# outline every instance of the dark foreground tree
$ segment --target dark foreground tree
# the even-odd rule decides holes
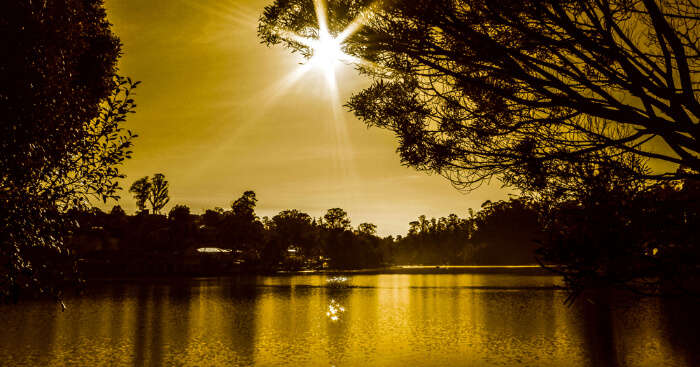
[[[374,84],[352,97],[347,106],[369,125],[394,130],[400,142],[399,151],[404,162],[417,168],[439,172],[460,186],[471,188],[492,177],[524,189],[537,189],[573,177],[572,166],[585,162],[624,171],[625,175],[643,179],[700,178],[700,105],[698,101],[700,62],[699,34],[700,6],[691,0],[385,0],[331,0],[327,3],[329,32],[336,37],[353,22],[361,26],[342,41],[345,52],[359,59],[359,71],[373,77]],[[312,0],[279,0],[264,10],[258,35],[268,44],[283,44],[308,56],[314,51],[298,37],[319,38],[317,18]],[[663,161],[668,169],[650,171],[643,162],[648,159]],[[691,169],[682,171],[674,169],[680,164]]]
[[[699,244],[700,208],[700,184],[694,179],[645,187],[636,187],[617,182],[604,174],[586,177],[587,189],[573,199],[564,201],[544,200],[539,203],[540,219],[543,229],[538,256],[543,262],[559,265],[549,268],[562,275],[572,293],[572,297],[586,290],[612,286],[631,290],[641,294],[689,295],[700,296],[700,248]]]
[[[0,154],[0,298],[15,297],[21,293],[39,293],[59,295],[61,286],[73,273],[72,263],[63,243],[73,228],[74,222],[67,213],[73,208],[84,206],[91,199],[106,200],[117,196],[120,162],[129,157],[133,134],[122,130],[121,124],[136,105],[129,94],[138,83],[116,76],[116,63],[120,53],[120,41],[111,32],[101,1],[4,1],[0,3]]]

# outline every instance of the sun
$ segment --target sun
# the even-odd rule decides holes
[[[349,54],[344,51],[346,41],[361,28],[372,16],[375,3],[371,4],[359,14],[341,31],[337,33],[331,32],[328,25],[326,0],[313,0],[317,23],[315,37],[309,35],[308,29],[304,31],[304,35],[281,28],[274,29],[274,34],[289,42],[294,44],[294,47],[302,46],[304,55],[307,61],[288,75],[283,82],[286,89],[308,72],[314,69],[323,73],[327,82],[329,90],[336,100],[337,97],[336,71],[341,64],[354,65],[361,65],[362,67],[377,68],[375,64],[367,60]]]
[[[337,66],[339,62],[347,58],[341,48],[341,43],[326,32],[321,32],[318,39],[312,41],[311,46],[313,53],[312,59],[310,61],[313,65],[323,70],[328,75],[334,75]]]

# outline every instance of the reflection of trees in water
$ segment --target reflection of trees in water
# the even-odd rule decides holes
[[[134,345],[134,365],[164,366],[172,357],[177,358],[184,353],[188,345],[190,310],[191,286],[185,282],[175,280],[164,284],[140,284],[136,286],[136,299],[132,329]],[[115,343],[119,340],[113,339],[111,343]],[[111,301],[116,302],[116,298]]]
[[[557,306],[561,307],[561,300],[555,300],[553,291],[530,291],[489,291],[477,292],[472,295],[476,298],[476,307],[482,326],[486,332],[484,346],[487,350],[488,358],[496,355],[500,358],[516,361],[527,361],[531,363],[556,357],[552,355],[560,346],[545,344],[549,340],[555,341],[554,335],[557,328],[555,310]]]
[[[19,359],[21,365],[23,361],[31,361],[25,365],[49,365],[53,364],[52,358],[55,358],[54,350],[60,355],[60,345],[55,345],[57,337],[61,337],[60,328],[62,322],[61,313],[56,304],[52,302],[48,304],[40,302],[25,301],[22,305],[0,303],[0,324],[2,328],[0,335],[0,365],[10,364],[13,358]],[[7,355],[11,356],[8,361]]]
[[[189,343],[189,327],[191,315],[192,281],[188,280],[181,280],[170,284],[167,289],[167,310],[163,316],[168,316],[167,321],[164,325],[167,329],[165,336],[165,342],[171,346],[164,364],[170,364],[170,358],[177,358],[184,353]]]
[[[115,346],[125,339],[124,330],[124,323],[127,312],[125,312],[126,307],[127,287],[123,284],[118,283],[110,286],[108,290],[109,297],[104,297],[112,302],[105,302],[109,313],[109,325],[103,326],[109,329],[109,337],[112,345]]]
[[[145,355],[148,349],[147,342],[147,335],[150,330],[147,325],[148,313],[148,305],[152,286],[147,286],[143,285],[138,287],[137,291],[134,323],[131,331],[134,333],[134,365],[144,365],[147,356]]]
[[[683,357],[687,366],[700,366],[700,339],[698,336],[700,332],[700,300],[696,299],[666,299],[660,301],[661,313],[661,319],[663,320],[665,335],[674,353]]]
[[[580,314],[582,318],[582,328],[581,332],[584,344],[589,360],[590,366],[607,366],[614,367],[619,365],[618,353],[614,327],[614,321],[611,309],[611,298],[608,293],[593,301],[586,300],[580,300]]]
[[[590,366],[656,365],[663,362],[669,365],[690,366],[697,366],[700,361],[697,355],[700,345],[697,335],[700,325],[700,318],[696,312],[700,302],[686,299],[641,298],[627,294],[602,291],[594,294],[589,294],[576,301],[573,310],[580,318],[580,330]]]
[[[238,362],[244,365],[255,363],[255,353],[258,340],[256,336],[257,324],[255,312],[249,312],[257,309],[261,296],[256,285],[256,277],[238,275],[217,287],[221,292],[220,296],[223,303],[215,305],[221,307],[220,314],[212,321],[223,327],[228,340],[223,343],[234,350],[238,358]]]

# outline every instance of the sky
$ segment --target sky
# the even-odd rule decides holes
[[[335,70],[339,100],[334,98],[322,68],[313,67],[299,77],[298,71],[306,60],[282,47],[266,47],[257,38],[257,21],[263,9],[271,0],[107,0],[105,4],[113,30],[123,43],[120,74],[143,82],[136,91],[137,113],[130,115],[125,127],[137,133],[132,158],[121,168],[127,176],[121,183],[123,189],[119,203],[129,214],[136,210],[135,201],[127,191],[132,182],[144,176],[163,173],[170,184],[170,202],[165,210],[176,204],[186,204],[194,214],[215,207],[226,208],[246,190],[255,190],[258,200],[257,215],[270,217],[284,209],[298,209],[318,218],[329,208],[340,207],[347,211],[354,227],[366,221],[376,224],[380,235],[406,234],[410,222],[422,214],[430,217],[448,216],[451,212],[465,218],[469,208],[478,209],[483,201],[505,199],[508,193],[495,181],[469,193],[457,190],[443,177],[402,166],[396,149],[398,144],[392,132],[376,128],[368,128],[342,106],[352,93],[359,91],[370,82],[358,75],[350,65],[341,65]],[[116,203],[108,202],[103,208],[108,209]]]

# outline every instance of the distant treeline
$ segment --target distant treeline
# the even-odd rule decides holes
[[[135,215],[128,215],[117,205],[108,214],[96,208],[75,213],[81,228],[72,236],[69,246],[78,257],[83,271],[100,275],[148,273],[216,273],[234,271],[262,271],[329,268],[336,269],[371,268],[399,264],[441,265],[446,264],[535,264],[534,252],[539,229],[534,209],[524,199],[484,203],[481,210],[463,219],[453,213],[447,217],[427,219],[424,215],[409,223],[408,235],[382,238],[376,235],[377,225],[363,222],[353,229],[347,213],[342,208],[331,208],[319,219],[294,209],[282,211],[275,216],[259,218],[255,213],[256,197],[254,191],[247,191],[226,210],[219,208],[207,210],[202,214],[192,214],[186,205],[175,205],[166,216],[142,211]]]
[[[545,195],[537,197],[520,197],[494,202],[486,201],[477,212],[470,210],[465,218],[454,214],[445,217],[428,219],[424,215],[409,223],[407,236],[378,237],[374,223],[362,223],[353,228],[347,213],[341,208],[330,208],[323,216],[316,218],[297,210],[285,210],[272,217],[259,218],[255,213],[256,197],[254,191],[247,191],[226,210],[219,208],[207,210],[202,214],[192,214],[187,206],[175,205],[167,215],[151,214],[145,209],[133,216],[128,215],[117,205],[108,214],[96,209],[74,213],[81,226],[68,243],[84,272],[100,275],[149,273],[154,274],[219,274],[242,271],[263,272],[281,270],[374,268],[400,264],[415,265],[482,265],[557,264],[549,270],[560,273],[573,291],[615,284],[645,293],[688,293],[700,288],[700,200],[700,185],[692,181],[676,182],[646,187],[611,186],[606,180],[577,196]]]

